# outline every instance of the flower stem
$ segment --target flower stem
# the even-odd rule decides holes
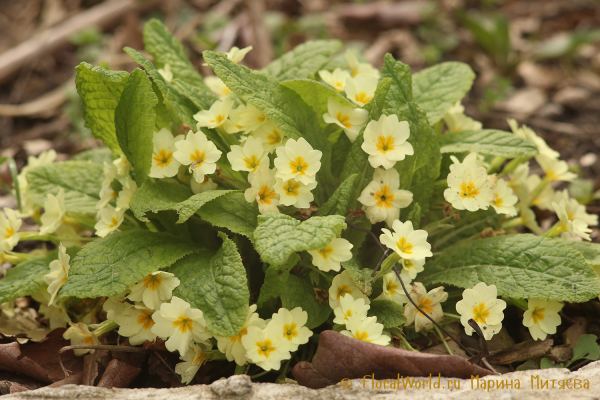
[[[234,373],[235,375],[244,374],[246,367],[245,363],[244,365],[236,365],[235,371]]]
[[[386,274],[393,268],[395,268],[396,263],[400,260],[400,256],[395,252],[394,252],[386,258],[381,265],[381,269],[380,270],[375,276],[372,281],[375,281],[380,278]]]
[[[447,351],[450,355],[454,355],[447,342],[444,337],[442,333],[437,326],[434,326],[434,329],[442,341],[443,344]]]
[[[104,335],[119,327],[119,326],[116,322],[109,320],[107,320],[98,325],[98,329],[97,327],[93,332],[97,337],[103,336]]]
[[[545,232],[542,236],[550,238],[553,238],[559,235],[567,230],[564,225],[561,221],[557,221],[549,230]]]
[[[488,174],[492,174],[499,170],[506,160],[506,158],[500,156],[496,156],[491,162],[488,170]]]
[[[252,381],[253,380],[269,373],[270,372],[271,372],[270,370],[266,370],[264,371],[259,373],[252,376],[251,377]]]
[[[444,312],[443,315],[446,317],[459,320],[461,319],[461,316],[459,315]]]
[[[541,193],[551,181],[547,176],[545,177],[544,177],[533,191],[531,195],[531,199],[530,204],[534,204],[535,202],[538,198]]]
[[[528,304],[525,300],[521,299],[507,298],[502,298],[507,302],[505,303],[511,304],[519,308],[524,311],[527,311],[529,308]]]
[[[503,230],[507,230],[515,228],[522,225],[523,223],[522,218],[520,217],[516,217],[514,218],[509,220],[503,223],[501,227]]]
[[[510,161],[503,169],[498,175],[498,178],[504,177],[506,175],[514,171],[519,165],[524,163],[528,161],[531,157],[519,157]]]

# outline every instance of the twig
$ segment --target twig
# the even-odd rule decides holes
[[[472,357],[474,356],[469,350],[456,339],[446,330],[434,320],[425,312],[418,306],[412,298],[407,290],[398,270],[394,264],[393,269],[397,276],[405,293],[409,300],[416,309],[423,315],[427,318],[440,330],[460,346],[463,350],[467,354]]]
[[[384,260],[387,258],[389,251],[391,251],[391,249],[386,249],[388,250],[385,250],[381,258],[373,271],[371,275],[372,279],[374,277],[381,266]]]
[[[181,384],[181,378],[171,367],[164,359],[159,353],[158,351],[153,351],[154,354],[167,368],[179,381]]]
[[[476,363],[482,362],[489,370],[498,375],[501,375],[488,363],[487,359],[490,355],[486,340],[481,329],[477,323],[473,319],[469,319],[468,323],[477,333],[479,337],[481,350],[480,350],[479,354],[474,357],[472,357],[469,361]]]
[[[114,351],[122,352],[141,353],[147,353],[149,350],[137,347],[125,346],[103,345],[71,345],[63,347],[58,351],[59,359],[59,364],[62,370],[65,375],[65,378],[69,376],[68,370],[65,368],[61,357],[63,353],[70,350],[85,349],[97,350]]]
[[[256,57],[254,57],[259,68],[267,66],[272,59],[273,53],[270,35],[264,20],[265,6],[265,0],[246,0],[247,7],[249,8],[251,25],[252,25],[253,35],[253,48],[256,53]]]
[[[381,250],[385,252],[386,250],[374,233],[369,230],[357,226],[351,223],[347,220],[346,219],[346,224],[351,227],[365,232],[371,235],[374,239],[378,245],[381,249]]]

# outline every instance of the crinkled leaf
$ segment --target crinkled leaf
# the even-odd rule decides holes
[[[600,270],[600,244],[586,241],[566,241],[565,239],[564,243],[577,250],[582,254],[586,262],[599,272]]]
[[[118,141],[123,152],[135,169],[137,185],[141,186],[147,178],[151,168],[153,149],[153,135],[156,117],[154,106],[159,102],[152,88],[152,85],[145,72],[140,69],[135,69],[131,74],[115,112],[115,123]]]
[[[235,233],[251,238],[257,225],[258,207],[256,202],[250,203],[246,201],[243,193],[236,192],[231,192],[209,201],[198,211],[200,217],[216,227],[226,228]]]
[[[99,148],[89,149],[81,152],[72,157],[70,161],[81,161],[90,162],[98,164],[103,165],[104,162],[110,163],[114,160],[112,155],[113,153],[111,149],[107,147],[101,147]]]
[[[498,130],[488,129],[481,130],[461,131],[448,133],[439,137],[440,144],[442,153],[453,153],[469,151],[487,155],[499,156],[508,158],[525,157],[531,157],[538,154],[538,150],[536,145],[528,140],[515,135],[511,133]]]
[[[359,290],[367,296],[371,295],[372,291],[372,284],[373,280],[371,276],[374,270],[367,268],[361,268],[361,267],[354,258],[347,261],[341,263],[344,268],[348,273],[355,284]]]
[[[350,204],[349,203],[354,190],[355,183],[358,177],[359,176],[356,174],[351,175],[343,181],[326,203],[321,206],[315,215],[317,216],[334,215],[339,215],[345,217],[348,213]]]
[[[38,166],[27,172],[28,188],[28,193],[38,205],[43,205],[46,200],[48,194],[57,195],[62,187],[65,193],[65,207],[67,212],[92,213],[97,213],[96,205],[100,198],[99,194],[104,176],[102,165],[84,161],[69,161]]]
[[[271,265],[266,269],[264,282],[260,290],[260,294],[257,302],[258,307],[262,307],[263,304],[270,299],[279,297],[283,291],[285,291],[288,285],[287,281],[290,274],[290,270],[300,261],[300,257],[297,253],[293,253],[287,261],[283,264],[278,266]]]
[[[116,295],[151,273],[169,266],[181,258],[198,250],[197,245],[163,232],[152,232],[144,230],[128,230],[121,232],[117,232],[96,240],[84,246],[71,261],[71,266],[67,280],[59,293],[60,298],[71,296],[82,298],[91,298]]]
[[[437,251],[442,250],[451,245],[460,241],[481,233],[484,229],[489,228],[496,230],[500,229],[500,222],[503,218],[503,215],[497,213],[491,208],[487,210],[481,210],[474,212],[466,212],[459,222],[453,222],[455,227],[444,231],[439,234],[435,235],[435,239],[431,243]]]
[[[415,203],[411,209],[411,210],[407,216],[407,220],[412,222],[413,226],[415,230],[419,229],[421,217],[421,209],[418,203]]]
[[[237,335],[243,327],[247,316],[249,305],[249,293],[246,272],[235,243],[220,231],[219,235],[223,240],[223,244],[216,254],[209,259],[205,252],[187,257],[179,262],[169,270],[181,279],[181,284],[174,293],[195,307],[203,311],[208,330],[215,335],[229,337]]]
[[[20,297],[29,296],[37,292],[44,283],[44,276],[50,273],[49,264],[57,258],[57,252],[55,251],[43,257],[30,259],[19,264],[7,271],[6,277],[0,281],[0,304],[6,302],[13,300]]]
[[[111,71],[90,64],[83,62],[76,67],[76,85],[77,91],[82,101],[82,109],[86,127],[90,129],[96,138],[102,140],[105,145],[114,151],[119,152],[121,151],[117,140],[115,128],[115,110],[122,94],[129,76],[128,72],[122,71]]]
[[[287,215],[275,213],[267,213],[258,217],[258,226],[254,232],[255,248],[260,255],[263,261],[273,265],[282,265],[292,253],[305,250],[316,250],[324,247],[333,239],[340,236],[341,231],[345,228],[345,220],[343,216],[334,215],[323,217],[313,217],[305,221],[301,222]]]
[[[370,303],[370,308],[367,313],[368,316],[377,316],[377,322],[383,324],[385,328],[393,328],[402,325],[406,322],[406,318],[403,314],[404,312],[404,308],[401,304],[388,300],[375,300]]]
[[[315,292],[308,276],[308,274],[303,278],[290,274],[287,280],[287,284],[285,290],[281,289],[280,295],[281,297],[282,307],[291,310],[299,306],[308,313],[308,319],[306,324],[306,328],[313,329],[324,323],[330,315],[332,311],[328,304],[320,304],[315,298]]]
[[[297,46],[293,49],[272,62],[263,71],[282,81],[285,80],[301,78],[308,78],[311,74],[313,75],[326,64],[333,53],[340,49],[341,43],[336,40],[317,40],[313,41],[309,41]]]
[[[144,213],[149,212],[158,213],[159,211],[172,210],[176,211],[179,216],[178,224],[186,221],[206,203],[218,197],[235,191],[229,190],[211,190],[196,194],[193,194],[189,186],[176,183],[157,180],[155,181],[147,181],[133,194],[130,205],[130,209],[139,221],[149,222]]]
[[[472,288],[478,283],[483,282],[489,285],[493,284],[497,286],[499,295],[515,298],[535,298],[539,299],[575,302],[584,302],[600,294],[600,279],[594,271],[585,261],[580,253],[560,241],[528,234],[518,234],[481,239],[457,244],[444,250],[440,256],[427,263],[420,277],[425,285],[431,286],[440,283],[449,284],[463,288]]]
[[[468,64],[457,62],[444,62],[425,69],[413,75],[413,92],[414,100],[426,113],[430,124],[434,124],[440,120],[455,103],[461,100],[470,89],[473,83],[475,76],[474,72]]]

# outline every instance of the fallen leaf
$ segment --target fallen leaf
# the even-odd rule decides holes
[[[86,354],[83,358],[83,372],[81,382],[82,385],[90,386],[94,386],[96,380],[100,373],[105,371],[106,365],[110,362],[110,357],[107,351],[96,351],[90,354]]]
[[[176,355],[167,351],[164,352],[154,351],[150,354],[148,361],[149,375],[156,375],[164,382],[169,383],[173,387],[178,387],[182,386],[180,377],[174,372],[175,366],[180,360]]]
[[[70,384],[82,384],[83,372],[80,372],[74,375],[71,375],[68,377],[59,381],[57,381],[47,386],[49,388],[55,388]]]
[[[118,360],[114,359],[111,360],[97,386],[107,388],[127,388],[136,377],[141,373],[141,369]]]
[[[588,322],[586,318],[582,317],[573,317],[574,322],[563,334],[563,343],[568,344],[571,349],[574,349],[579,339],[582,335],[586,334],[586,330]]]
[[[551,348],[554,342],[552,338],[549,338],[543,341],[529,341],[517,344],[517,345],[500,350],[492,352],[488,360],[492,364],[509,364],[513,362],[518,362],[544,356]]]
[[[466,379],[473,375],[488,376],[491,372],[469,362],[460,356],[438,355],[415,352],[369,343],[344,336],[334,331],[325,331],[320,334],[320,339],[317,351],[311,363],[304,361],[297,364],[293,370],[293,375],[299,384],[316,389],[339,383],[343,378],[354,379],[362,378],[366,375],[375,375],[376,379],[387,379],[396,378],[398,374],[402,376],[421,376],[438,375]]]

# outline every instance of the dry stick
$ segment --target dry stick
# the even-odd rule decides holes
[[[159,353],[158,351],[153,351],[154,354],[167,368],[178,380],[181,384],[182,383],[181,378],[171,367],[164,359]]]
[[[102,345],[72,345],[63,347],[58,351],[59,359],[59,363],[62,370],[65,375],[65,378],[70,376],[62,361],[61,355],[65,352],[70,350],[85,349],[97,350],[116,351],[122,352],[141,353],[146,353],[150,351],[142,348],[126,346]]]
[[[409,300],[418,311],[432,322],[436,326],[443,332],[460,346],[469,356],[473,357],[473,354],[463,345],[456,339],[446,330],[440,325],[435,321],[425,312],[417,305],[410,295],[406,288],[398,270],[394,264],[393,269],[397,276],[405,293]]]
[[[474,363],[477,359],[476,363],[480,361],[490,370],[496,374],[500,375],[489,363],[486,358],[490,356],[488,347],[482,331],[478,324],[473,319],[469,319],[468,324],[476,331],[479,336],[481,350],[479,354],[471,359]]]
[[[369,230],[357,226],[351,223],[346,220],[346,224],[351,227],[365,232],[371,235],[374,239],[378,245],[381,249],[381,250],[385,252],[386,250],[380,242],[379,240],[374,233]]]

